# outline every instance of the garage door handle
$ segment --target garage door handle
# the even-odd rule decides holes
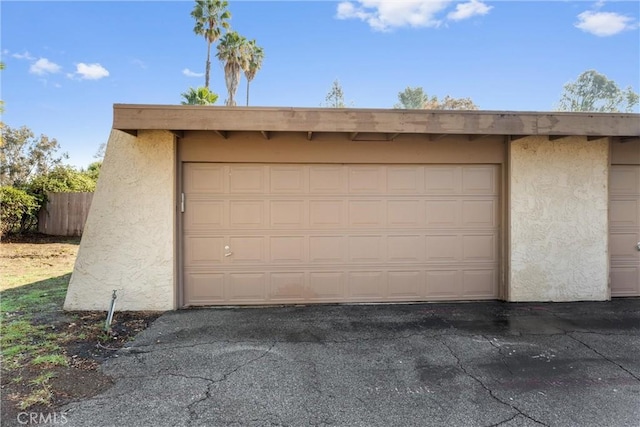
[[[225,252],[224,256],[227,257],[231,256],[234,253],[230,251],[230,247],[229,246],[225,246],[224,248]]]
[[[639,252],[640,250],[640,242],[638,242],[636,247]]]

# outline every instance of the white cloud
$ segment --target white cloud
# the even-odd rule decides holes
[[[75,75],[79,75],[79,79],[92,80],[97,80],[109,76],[109,71],[98,63],[91,64],[79,63],[76,66],[76,70]]]
[[[638,26],[633,23],[633,18],[612,12],[600,12],[586,11],[578,14],[578,21],[575,25],[577,28],[600,37],[612,36],[626,30],[632,29]]]
[[[383,31],[387,31],[393,28],[408,26],[413,27],[438,27],[442,21],[435,16],[448,6],[451,0],[434,0],[404,1],[394,2],[386,0],[362,0],[357,2],[343,1],[338,4],[337,9],[336,18],[341,19],[359,19],[369,24],[374,30]]]
[[[43,75],[51,73],[57,73],[61,71],[61,67],[53,62],[52,62],[45,58],[40,58],[31,65],[29,71],[30,73],[38,75]]]
[[[25,52],[21,54],[19,53],[15,53],[11,55],[14,58],[19,59],[34,60],[36,59],[32,56],[30,54],[28,51],[25,51]]]
[[[136,58],[131,61],[132,63],[133,64],[137,66],[142,69],[146,69],[147,67],[147,65],[141,60]]]
[[[447,16],[448,19],[456,21],[467,19],[476,15],[486,15],[492,8],[492,6],[488,6],[484,3],[480,1],[476,0],[471,0],[470,2],[457,4],[455,11],[449,13]]]
[[[182,74],[188,77],[203,77],[204,75],[204,73],[200,73],[194,72],[190,70],[187,68],[186,68],[182,70]]]
[[[400,1],[378,0],[361,0],[357,1],[341,1],[337,7],[336,18],[344,20],[349,19],[358,19],[367,23],[376,31],[388,31],[394,28],[405,27],[438,27],[444,22],[445,17],[438,17],[439,13],[443,12],[454,0],[406,0]],[[458,4],[455,10],[446,15],[446,19],[457,21],[469,18],[476,15],[485,15],[493,8],[478,0],[471,0],[466,3]]]

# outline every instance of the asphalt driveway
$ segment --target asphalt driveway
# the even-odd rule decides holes
[[[298,307],[187,310],[164,314],[132,343],[103,365],[103,371],[115,378],[115,386],[103,394],[65,407],[67,426],[414,426],[640,426],[640,299],[628,299],[602,303],[532,304],[485,303]]]

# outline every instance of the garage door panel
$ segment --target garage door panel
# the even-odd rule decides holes
[[[318,236],[309,236],[309,257],[311,263],[331,263],[342,264],[346,261],[345,252],[346,244],[345,237],[340,235],[336,236],[327,236],[322,235]]]
[[[285,301],[290,300],[294,301],[304,299],[306,291],[305,280],[305,274],[301,272],[274,272],[270,274],[270,299],[276,301]]]
[[[310,301],[339,301],[344,299],[345,277],[345,273],[341,271],[310,271],[309,276],[308,297]]]
[[[292,236],[272,236],[269,240],[270,245],[269,249],[270,259],[271,263],[296,263],[300,264],[306,262],[306,246],[305,237],[296,235]]]
[[[462,222],[464,226],[497,227],[498,209],[498,205],[496,200],[471,200],[462,202]]]
[[[484,167],[467,167],[462,169],[462,192],[465,194],[478,194],[487,195],[489,194],[498,195],[498,179],[497,172],[495,168],[483,166]]]
[[[257,302],[265,301],[266,297],[265,287],[266,281],[266,273],[230,273],[226,282],[225,292],[231,302],[236,302],[246,300]]]
[[[637,195],[640,191],[640,167],[628,165],[630,166],[614,166],[611,171],[610,178],[610,193],[613,195]]]
[[[424,298],[425,294],[425,289],[424,272],[417,270],[419,271],[389,271],[387,274],[388,278],[387,297],[391,300],[419,300]]]
[[[265,237],[257,236],[236,236],[228,238],[230,254],[226,258],[229,262],[234,264],[251,263],[264,263],[265,259]]]
[[[420,200],[390,200],[386,202],[387,208],[387,227],[392,228],[415,228],[424,226],[424,202]]]
[[[186,163],[184,167],[186,206],[183,223],[184,304],[191,305],[295,303],[302,302],[366,302],[444,300],[497,298],[499,262],[498,167],[490,165],[328,165],[194,164]],[[189,183],[193,179],[217,181],[213,184]]]
[[[348,298],[352,301],[368,301],[366,300],[378,301],[384,299],[385,295],[385,290],[383,285],[384,281],[384,273],[381,271],[356,271],[348,273],[348,287],[347,292]]]
[[[380,200],[356,200],[348,202],[349,216],[349,226],[353,228],[374,228],[378,229],[384,227],[385,220],[384,215],[384,203]]]
[[[461,193],[461,185],[460,168],[456,166],[434,166],[425,169],[424,175],[425,179],[425,192],[429,194],[438,194],[455,195]]]
[[[221,303],[226,300],[224,292],[224,274],[212,273],[186,272],[185,283],[187,284],[185,288],[185,299],[195,304],[212,304]]]
[[[184,219],[186,227],[191,230],[198,230],[220,229],[225,227],[225,211],[226,209],[225,202],[220,200],[202,200],[194,197],[190,197],[185,201],[189,204],[189,208],[185,213]]]
[[[270,226],[273,228],[293,228],[298,229],[307,227],[307,220],[306,205],[305,201],[299,200],[278,200],[276,201],[271,201],[269,205],[269,212]]]
[[[223,251],[224,245],[224,239],[220,237],[192,236],[185,236],[184,254],[185,264],[192,266],[208,266],[214,264],[221,264],[224,259]]]
[[[263,228],[265,223],[265,214],[264,201],[260,200],[231,200],[229,203],[229,228],[243,229],[250,228]]]
[[[196,193],[221,194],[225,192],[224,173],[225,167],[222,165],[216,165],[200,164],[189,168],[186,173],[189,175],[185,177],[185,192],[191,194]]]
[[[346,202],[343,200],[309,200],[309,225],[311,229],[341,229],[346,228],[346,214],[345,210]]]
[[[383,240],[382,236],[379,235],[375,236],[348,236],[349,259],[348,257],[349,262],[356,263],[366,262],[367,263],[383,263],[385,256],[383,246]]]
[[[465,298],[471,299],[494,298],[497,291],[496,287],[497,281],[495,275],[496,274],[495,269],[485,269],[481,270],[466,270],[462,272],[463,288],[462,296]]]
[[[424,179],[423,168],[416,166],[387,166],[387,192],[390,194],[407,194],[409,195],[422,194],[424,186],[423,187]]]
[[[443,298],[452,299],[458,299],[461,295],[461,272],[458,270],[434,270],[430,271],[426,271],[426,280],[427,296],[429,297],[443,299]]]
[[[612,165],[610,170],[609,191],[609,238],[611,295],[615,297],[630,296],[640,296],[640,252],[637,246],[640,242],[640,165]]]
[[[303,166],[274,166],[269,169],[270,181],[270,194],[303,194],[307,192],[306,179],[307,169]]]
[[[387,261],[392,262],[417,263],[424,261],[424,238],[420,235],[388,235],[386,245],[387,251]]]
[[[265,166],[242,166],[234,165],[229,167],[229,193],[234,194],[263,194],[265,191],[265,183],[266,179],[265,174]]]
[[[462,250],[459,235],[434,235],[432,236],[426,236],[426,260],[434,262],[443,261],[459,261],[462,257]]]
[[[346,169],[342,166],[336,166],[328,165],[326,166],[312,165],[308,167],[309,169],[309,191],[310,195],[324,194],[343,195],[347,193],[346,184]]]
[[[348,169],[348,188],[350,194],[379,194],[385,192],[384,177],[384,171],[383,167],[375,166],[350,166]]]
[[[495,236],[491,234],[492,235],[467,235],[462,237],[462,259],[465,261],[478,261],[497,262],[497,244]]]
[[[426,200],[426,225],[432,227],[454,227],[460,224],[460,202],[457,200]]]
[[[624,226],[633,227],[638,225],[640,214],[640,200],[624,198],[625,199],[617,199],[610,202],[610,225],[614,227],[619,226]]]

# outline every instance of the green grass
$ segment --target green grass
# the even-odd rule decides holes
[[[31,392],[21,398],[18,406],[22,411],[34,405],[48,405],[52,397],[50,381],[54,374],[49,370],[56,366],[68,366],[68,359],[59,343],[67,339],[66,333],[54,329],[47,319],[62,316],[62,308],[70,274],[64,275],[9,289],[0,292],[0,343],[3,374],[27,370],[39,372],[37,376],[28,382],[31,387]]]

